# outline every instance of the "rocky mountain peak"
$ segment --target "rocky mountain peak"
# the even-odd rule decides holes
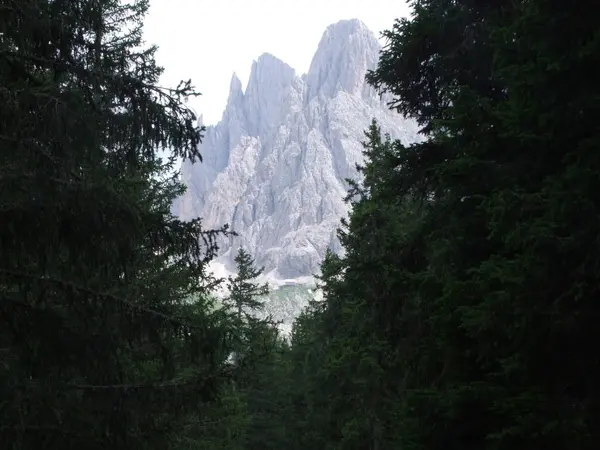
[[[286,108],[285,100],[289,94],[293,81],[296,77],[294,69],[276,57],[268,53],[264,53],[253,63],[247,87],[245,93],[245,110],[250,132],[255,135],[267,134],[274,129],[282,118],[283,112]]]
[[[340,250],[335,231],[341,218],[347,214],[347,206],[343,201],[347,189],[346,178],[357,178],[356,165],[362,161],[364,132],[374,117],[386,133],[407,142],[417,139],[417,125],[389,110],[364,80],[366,71],[376,67],[380,47],[374,34],[359,20],[347,20],[331,25],[324,33],[307,74],[299,78],[291,67],[273,55],[263,54],[253,64],[248,84],[244,93],[237,75],[232,77],[229,99],[221,121],[217,125],[208,127],[200,149],[205,159],[201,164],[183,163],[181,173],[188,190],[174,205],[174,210],[183,220],[202,216],[205,227],[216,228],[228,222],[239,236],[221,243],[222,254],[215,263],[233,271],[233,257],[240,245],[250,251],[273,279],[304,279],[316,273],[327,249]]]
[[[233,106],[241,104],[243,102],[244,94],[242,88],[242,84],[239,78],[236,73],[233,73],[230,83],[229,93],[227,103],[226,109],[230,109]]]
[[[355,19],[351,20],[344,20],[329,26],[326,30],[319,44],[310,66],[306,79],[309,89],[309,99],[320,94],[324,96],[333,96],[335,92],[342,91],[352,94],[359,94],[365,98],[372,97],[372,92],[364,92],[366,70],[376,67],[379,55],[380,46],[375,36],[361,21]]]

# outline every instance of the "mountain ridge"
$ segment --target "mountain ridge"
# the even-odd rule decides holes
[[[364,80],[367,70],[375,68],[381,47],[374,34],[358,19],[339,21],[326,28],[307,73],[299,76],[293,68],[275,56],[265,53],[253,62],[250,76],[245,90],[236,74],[232,74],[229,94],[221,121],[207,128],[201,148],[204,160],[201,164],[182,163],[181,179],[189,190],[174,204],[174,212],[183,219],[202,217],[206,227],[217,227],[227,222],[240,236],[219,242],[223,252],[213,264],[226,272],[234,270],[232,259],[240,245],[250,251],[272,280],[306,280],[316,273],[327,249],[341,251],[335,231],[348,209],[343,199],[348,189],[346,178],[357,178],[356,164],[362,162],[362,139],[372,119],[377,119],[383,131],[408,143],[417,139],[418,125],[388,109],[386,102]]]

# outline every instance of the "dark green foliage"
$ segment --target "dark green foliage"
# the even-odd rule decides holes
[[[229,294],[225,303],[234,313],[237,320],[238,344],[234,345],[232,359],[235,366],[235,384],[245,400],[248,413],[246,431],[241,444],[244,449],[277,449],[286,445],[286,438],[281,428],[280,419],[282,397],[277,393],[284,379],[280,374],[284,368],[281,363],[281,352],[285,351],[285,346],[281,340],[277,329],[270,319],[262,320],[255,318],[253,313],[263,308],[261,297],[267,295],[269,291],[268,284],[258,284],[257,279],[264,270],[255,267],[254,258],[241,247],[236,256],[236,275],[228,280]]]
[[[179,156],[199,157],[196,149],[200,138],[193,113],[183,105],[184,98],[195,94],[188,82],[173,90],[156,86],[161,70],[154,62],[154,48],[141,48],[141,23],[148,2],[9,0],[0,4],[0,314],[0,445],[3,449],[128,448],[164,448],[170,431],[192,398],[213,398],[220,379],[223,333],[203,307],[191,314],[183,305],[186,298],[205,298],[210,282],[204,267],[215,251],[214,232],[203,232],[199,221],[182,223],[170,214],[170,204],[182,190],[175,180],[163,177]],[[171,161],[161,162],[155,154],[165,146],[174,152]]]
[[[513,449],[591,449],[597,447],[600,397],[596,381],[600,375],[600,360],[595,352],[600,311],[596,303],[600,249],[597,244],[600,176],[600,130],[597,123],[600,39],[593,18],[596,7],[539,0],[509,2],[415,1],[413,18],[396,22],[377,69],[368,75],[369,82],[394,96],[391,106],[420,121],[425,140],[408,147],[382,138],[375,123],[368,131],[362,181],[351,190],[352,215],[340,234],[345,256],[328,255],[323,266],[322,284],[325,300],[299,318],[291,340],[292,385],[301,389],[291,397],[296,448],[353,449]]]
[[[170,448],[177,450],[243,450],[250,418],[244,395],[234,384],[228,383],[223,385],[216,400],[200,405],[200,415],[190,415],[180,428],[174,432]]]
[[[275,324],[269,319],[265,320],[257,319],[253,313],[262,308],[262,302],[259,298],[268,293],[268,286],[257,282],[256,278],[263,272],[254,266],[254,260],[248,252],[240,250],[236,258],[237,275],[228,278],[228,294],[221,307],[212,314],[221,318],[222,322],[218,328],[227,330],[227,339],[225,345],[228,351],[228,358],[222,365],[229,378],[228,382],[222,385],[217,398],[209,402],[197,402],[201,414],[188,416],[181,430],[175,434],[170,448],[181,450],[190,449],[217,450],[250,449],[279,449],[288,445],[282,415],[288,404],[286,397],[289,388],[286,383],[287,367],[285,362],[288,346],[281,338]]]
[[[591,218],[599,207],[596,194],[600,164],[592,143],[599,138],[596,117],[598,88],[589,75],[599,73],[600,65],[591,48],[598,50],[597,28],[589,18],[590,9],[544,1],[497,3],[481,2],[417,2],[413,20],[398,22],[378,69],[369,79],[398,96],[397,107],[419,119],[432,136],[427,143],[411,149],[418,158],[412,165],[417,173],[427,174],[428,198],[434,198],[430,214],[432,231],[428,233],[429,266],[417,276],[421,283],[440,287],[422,299],[435,308],[427,315],[433,326],[428,335],[440,353],[432,359],[444,361],[438,382],[415,381],[415,399],[425,410],[439,413],[420,426],[423,447],[447,447],[449,439],[461,447],[592,448],[597,440],[594,423],[600,394],[592,380],[598,377],[598,360],[589,344],[597,339],[595,293],[598,280],[590,269],[599,254],[594,243],[599,229]],[[424,353],[415,362],[426,369]],[[441,425],[447,434],[437,432],[439,441],[431,438]],[[425,403],[418,399],[422,388],[427,395]],[[424,67],[430,67],[437,77],[430,77]],[[433,230],[434,224],[443,224],[444,230]]]
[[[260,284],[255,281],[263,272],[264,268],[256,268],[254,260],[250,254],[242,248],[240,248],[234,260],[236,264],[236,275],[228,278],[228,288],[229,294],[224,304],[236,312],[237,318],[240,323],[249,318],[249,313],[262,309],[263,306],[260,297],[267,295],[269,291],[267,283]]]
[[[245,396],[249,415],[249,423],[243,448],[255,450],[274,450],[288,447],[289,436],[286,432],[284,421],[288,402],[286,397],[287,391],[285,358],[287,351],[287,345],[281,340],[277,328],[267,321],[252,320],[247,339],[248,345],[243,354],[244,361],[239,379],[239,385]]]

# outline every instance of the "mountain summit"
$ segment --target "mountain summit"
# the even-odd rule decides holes
[[[204,161],[196,164],[184,161],[181,168],[182,180],[189,190],[175,202],[174,210],[183,220],[202,216],[205,227],[212,228],[227,223],[240,235],[220,244],[222,251],[217,261],[232,271],[232,260],[240,245],[250,251],[272,279],[296,279],[316,274],[327,249],[338,250],[336,230],[348,207],[343,201],[348,187],[344,179],[357,177],[356,164],[361,162],[364,133],[373,118],[377,119],[383,131],[407,143],[417,139],[418,125],[387,109],[385,103],[365,81],[366,71],[376,68],[380,47],[375,35],[356,19],[341,21],[328,27],[319,44],[307,74],[299,77],[290,66],[272,55],[263,53],[253,65],[245,91],[236,75],[232,77],[229,97],[221,120],[217,125],[208,127],[201,149]]]

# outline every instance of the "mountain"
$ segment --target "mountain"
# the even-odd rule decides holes
[[[241,245],[251,252],[259,265],[264,266],[271,280],[308,281],[317,271],[328,247],[339,252],[336,229],[348,209],[343,200],[347,190],[346,178],[357,178],[356,164],[361,162],[363,134],[374,117],[384,132],[407,143],[417,139],[418,125],[387,109],[386,102],[365,81],[366,71],[376,67],[381,47],[374,34],[359,20],[345,20],[329,26],[322,37],[307,74],[300,76],[288,65],[271,54],[264,54],[254,61],[245,91],[235,73],[231,79],[229,95],[221,121],[217,125],[208,127],[201,148],[203,163],[182,162],[181,178],[189,190],[174,203],[174,212],[184,220],[202,216],[205,227],[218,227],[227,223],[240,235],[221,243],[222,254],[214,264],[228,272],[234,269],[232,260]]]

